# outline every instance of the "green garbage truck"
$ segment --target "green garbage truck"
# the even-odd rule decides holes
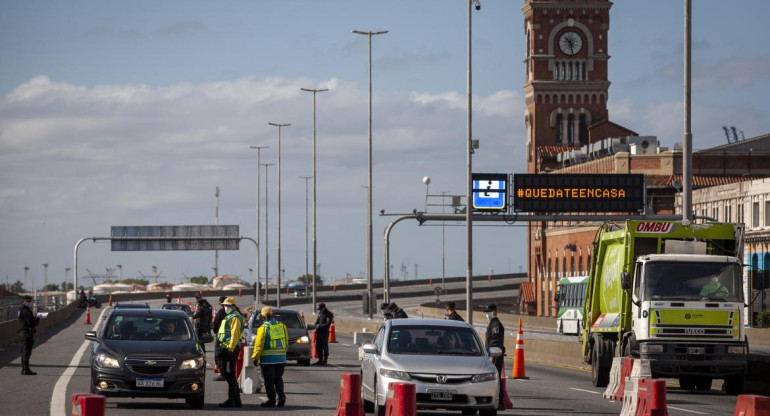
[[[598,231],[594,243],[583,311],[581,334],[583,360],[591,365],[593,385],[601,388],[608,384],[613,356],[648,359],[653,377],[678,378],[682,389],[710,391],[713,379],[723,379],[725,392],[738,395],[742,390],[747,364],[748,343],[744,328],[744,286],[741,260],[743,248],[743,225],[727,223],[690,224],[684,221],[655,221],[630,220],[623,222],[605,222]]]

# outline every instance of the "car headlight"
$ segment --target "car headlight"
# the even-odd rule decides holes
[[[728,346],[727,348],[727,352],[728,354],[741,355],[745,355],[745,347],[743,346]]]
[[[483,373],[481,374],[477,374],[472,377],[471,382],[474,383],[491,381],[495,380],[496,376],[496,373]]]
[[[662,353],[663,351],[663,345],[657,344],[641,344],[640,347],[640,353]]]
[[[297,343],[308,343],[309,341],[309,340],[308,336],[303,336],[296,340]]]
[[[204,364],[204,358],[202,357],[196,357],[196,358],[183,361],[180,367],[180,370],[189,370],[201,368]]]
[[[407,381],[412,380],[408,372],[402,371],[393,370],[381,368],[379,371],[380,374],[385,377],[397,379]]]
[[[120,365],[117,359],[111,357],[107,355],[102,353],[97,356],[95,360],[98,366],[102,367],[115,368],[120,368]]]

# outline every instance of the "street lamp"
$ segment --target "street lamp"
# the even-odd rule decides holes
[[[372,319],[373,315],[372,306],[372,299],[373,293],[372,289],[373,273],[372,267],[373,263],[372,250],[373,243],[372,236],[372,191],[373,187],[372,178],[372,36],[385,34],[389,31],[365,31],[353,30],[352,33],[368,36],[369,54],[369,130],[368,153],[368,214],[367,243],[367,284],[368,304],[366,309],[368,310],[368,318]]]
[[[278,161],[277,165],[278,175],[277,192],[278,204],[277,202],[278,207],[277,222],[278,222],[277,263],[278,270],[281,271],[281,191],[281,131],[283,127],[287,127],[292,125],[287,123],[283,124],[270,122],[269,125],[278,127]],[[281,284],[281,274],[279,272],[277,284],[277,302],[276,307],[281,308],[280,298]]]
[[[122,283],[123,278],[122,269],[122,264],[117,264],[116,267],[118,268],[119,272],[119,279]]]
[[[268,167],[275,164],[259,164],[265,167],[265,177],[266,175],[265,186],[266,190],[265,195],[265,202],[266,210],[265,216],[266,220],[265,241],[265,277],[265,295],[264,302],[267,303],[269,296],[268,286],[269,276],[269,212],[268,195],[269,197],[268,188],[269,180]]]
[[[302,91],[311,92],[313,93],[313,175],[313,230],[313,261],[312,292],[312,306],[313,314],[316,313],[316,281],[317,272],[316,265],[318,264],[317,259],[317,248],[316,225],[316,214],[317,210],[316,199],[316,186],[317,182],[316,163],[316,94],[319,92],[325,92],[329,89],[311,89],[301,88]]]
[[[480,10],[481,4],[479,0],[468,0],[467,33],[467,140],[466,146],[467,156],[467,176],[466,183],[467,187],[466,198],[466,298],[467,323],[473,325],[472,280],[473,267],[472,256],[472,199],[473,195],[472,168],[472,156],[473,152],[472,137],[472,30],[472,10],[475,5],[476,10]]]
[[[426,187],[425,202],[425,206],[424,210],[427,214],[428,210],[428,201],[429,189],[429,185],[431,181],[431,179],[429,176],[425,176],[422,180]]]
[[[260,188],[260,167],[261,149],[269,148],[267,146],[249,146],[250,149],[256,149],[258,154],[257,161],[257,194],[256,227],[256,231],[257,247],[260,248],[260,221],[261,223],[260,210],[261,195]],[[255,298],[258,302],[260,275],[260,251],[258,249],[256,267],[256,277]]]
[[[306,251],[305,266],[306,264],[305,273],[306,278],[309,273],[308,258],[308,211],[309,207],[308,200],[308,182],[313,176],[300,176],[300,178],[305,179],[306,185],[306,224],[305,229],[306,233],[305,244]],[[315,312],[315,305],[313,305],[313,309]],[[312,278],[314,282],[314,275]]]

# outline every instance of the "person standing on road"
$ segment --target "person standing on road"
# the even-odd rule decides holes
[[[220,359],[221,355],[219,352],[220,349],[218,341],[215,344],[215,364],[220,371],[220,375],[214,379],[217,381],[223,381],[225,380],[221,372],[221,368],[223,367],[224,363]],[[227,314],[224,308],[220,307],[220,308],[217,312],[213,325],[213,330],[218,331],[220,327],[222,322]],[[225,296],[220,296],[219,301],[220,306],[227,297]]]
[[[172,299],[172,295],[170,291],[168,293],[167,291],[166,297],[167,303],[171,303]]]
[[[491,347],[499,347],[504,352],[501,356],[493,358],[492,362],[497,370],[499,375],[501,375],[503,370],[503,362],[505,353],[504,338],[504,327],[497,316],[497,308],[495,304],[489,304],[485,309],[485,313],[489,323],[486,332],[485,343],[488,352]],[[503,399],[502,383],[500,381],[499,385],[498,406],[497,405],[498,410],[505,410]]]
[[[327,309],[325,303],[318,303],[318,316],[315,324],[316,338],[316,352],[318,356],[318,361],[313,365],[327,365],[328,361],[329,349],[328,345],[330,328],[334,317],[333,313]]]
[[[408,318],[408,316],[405,311],[398,306],[395,302],[392,302],[388,307],[388,311],[389,311],[392,317],[392,319],[401,319]]]
[[[223,364],[219,371],[228,383],[228,399],[219,405],[219,407],[242,407],[240,396],[239,387],[236,378],[236,368],[239,349],[241,346],[241,333],[244,323],[244,319],[236,307],[236,302],[232,297],[228,297],[221,304],[226,314],[219,327],[218,334],[219,353]]]
[[[255,366],[259,364],[263,375],[268,401],[261,404],[262,407],[284,407],[286,400],[283,378],[286,360],[286,353],[288,345],[288,330],[284,324],[276,321],[273,315],[273,309],[269,306],[264,306],[260,313],[265,322],[258,328],[254,343],[254,350],[251,358]]]
[[[212,307],[208,301],[204,298],[200,292],[196,296],[198,306],[193,318],[196,324],[196,328],[198,339],[201,340],[204,334],[209,334],[211,330],[212,317],[213,313]],[[205,355],[205,343],[201,342],[200,345]]]
[[[34,375],[38,374],[30,369],[29,362],[34,342],[34,336],[36,332],[36,327],[39,322],[39,318],[34,315],[32,311],[32,306],[33,298],[26,294],[22,299],[22,304],[18,312],[18,318],[22,326],[18,331],[21,343],[21,351],[22,375]]]
[[[447,320],[453,320],[460,321],[464,322],[464,320],[456,311],[456,306],[455,302],[451,301],[450,301],[446,303],[446,311],[445,316]]]

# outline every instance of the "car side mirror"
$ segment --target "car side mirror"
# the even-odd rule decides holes
[[[367,344],[363,344],[361,348],[362,348],[363,352],[369,354],[377,354],[377,348],[376,344],[370,343],[365,343]]]
[[[496,358],[502,356],[503,353],[501,348],[497,347],[492,347],[490,348],[489,349],[489,356],[492,358]]]
[[[631,278],[629,273],[627,272],[623,272],[621,276],[621,286],[622,290],[628,291],[631,290],[632,286]]]
[[[87,331],[85,335],[85,339],[92,341],[98,342],[99,341],[96,331]]]
[[[214,341],[214,339],[211,333],[205,333],[203,334],[202,334],[199,340],[200,342],[205,343],[210,343]]]

